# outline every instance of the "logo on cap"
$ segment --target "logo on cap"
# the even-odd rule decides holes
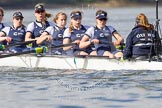
[[[104,13],[100,13],[96,15],[96,18],[99,19],[103,19],[103,18],[107,19],[107,15]]]
[[[35,11],[44,11],[45,9],[43,5],[38,5],[40,6],[35,7]]]
[[[73,13],[69,16],[72,18],[77,18],[81,17],[81,13],[77,12],[78,13]]]
[[[19,17],[24,18],[21,12],[15,12],[13,15],[13,17]]]

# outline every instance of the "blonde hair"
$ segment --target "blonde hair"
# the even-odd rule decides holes
[[[149,23],[148,19],[145,14],[141,13],[138,15],[137,14],[136,21],[136,25],[140,25],[144,27],[146,27],[144,28],[151,30],[149,29],[154,29],[154,26],[153,25]]]
[[[52,16],[52,14],[47,12],[46,10],[45,13],[45,20],[46,20]],[[37,6],[41,6],[45,7],[45,4],[43,3],[39,3],[35,5],[35,8],[39,7]]]
[[[78,10],[75,10],[71,12],[70,15],[71,16],[73,14],[77,13],[81,14],[81,18],[82,16],[82,12]],[[73,26],[72,22],[71,21],[69,28],[69,33],[73,32],[74,27]]]
[[[2,16],[4,16],[4,10],[1,6],[0,9],[1,14],[2,12]]]
[[[60,12],[58,13],[57,13],[53,20],[56,24],[56,21],[60,15],[64,15],[67,21],[67,17],[66,13]]]
[[[47,12],[45,12],[45,20],[46,20],[52,16],[52,14]]]

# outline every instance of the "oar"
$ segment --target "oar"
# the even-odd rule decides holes
[[[115,48],[123,52],[123,51],[125,47],[125,43],[120,43],[120,45],[115,46]],[[99,42],[102,44],[110,44],[110,45],[114,43],[112,42]],[[92,42],[92,44],[93,44],[93,43]]]
[[[38,47],[36,48],[27,50],[27,51],[20,52],[16,53],[8,54],[0,55],[0,58],[4,58],[8,57],[21,55],[26,54],[33,53],[37,53],[37,54],[45,52],[43,51],[46,50],[46,47]]]
[[[18,46],[26,44],[29,44],[36,41],[37,40],[29,40],[31,41],[19,42],[12,44],[6,45],[0,44],[0,50],[5,50],[7,48],[11,47]]]
[[[77,45],[77,43],[68,43],[70,44],[65,44],[57,46],[52,46],[48,48],[57,49],[64,47],[70,46]]]
[[[34,53],[38,54],[42,53],[47,52],[49,48],[54,48],[52,49],[65,47],[69,46],[76,45],[76,43],[68,43],[70,44],[65,44],[57,46],[48,47],[44,46],[40,47],[37,47],[33,49],[30,49],[30,50],[17,53],[8,54],[0,55],[0,58],[10,57],[15,56],[26,54]]]

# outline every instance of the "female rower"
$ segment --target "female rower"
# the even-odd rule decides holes
[[[116,48],[115,50],[114,45],[117,46],[115,45],[119,45],[124,41],[123,39],[120,35],[112,26],[108,26],[106,25],[107,19],[107,12],[106,12],[102,10],[98,10],[96,13],[96,26],[92,27],[89,28],[86,32],[80,43],[80,48],[85,48],[91,45],[92,44],[94,44],[94,49],[96,53],[91,53],[91,55],[106,56],[108,56],[110,58],[118,57],[122,57],[123,56],[122,52],[116,51]],[[112,40],[112,37],[114,36],[116,40],[113,44]]]
[[[58,13],[57,13],[53,20],[56,25],[54,26],[47,27],[46,30],[45,30],[37,41],[37,43],[38,45],[44,43],[42,42],[47,41],[51,42],[51,46],[53,47],[62,45],[63,41],[63,35],[64,31],[66,28],[65,29],[66,24],[67,16],[65,13],[61,12],[60,12]],[[51,52],[49,53],[59,55],[61,54],[64,54],[64,52],[62,48],[58,49],[51,49]]]
[[[83,36],[86,31],[86,27],[81,24],[82,18],[82,13],[79,11],[75,10],[73,11],[72,11],[70,15],[71,19],[70,21],[71,21],[70,25],[64,32],[63,39],[64,37],[63,42],[63,44],[76,43],[76,45],[74,46],[64,47],[63,49],[66,51],[67,55],[87,55],[92,51],[91,48],[92,47],[88,47],[83,49],[79,48],[80,40],[81,40]]]
[[[9,44],[13,44],[18,42],[22,42],[25,41],[25,37],[26,29],[22,22],[23,22],[23,18],[24,18],[21,12],[15,12],[13,15],[13,24],[14,25],[3,28],[1,32],[0,33],[0,41],[3,42],[1,41],[6,41],[8,45]],[[22,52],[26,47],[26,45],[22,45],[18,46],[9,48],[9,51],[14,53],[18,52]]]
[[[0,8],[0,32],[4,27],[9,26],[7,24],[3,23],[2,22],[4,14],[4,10],[1,6]]]
[[[27,31],[25,37],[25,41],[29,41],[33,39],[36,39],[37,40],[47,27],[54,25],[52,22],[48,22],[47,19],[47,18],[51,17],[51,14],[47,13],[45,9],[44,4],[40,3],[39,2],[36,6],[35,4],[35,13],[36,21],[35,21],[31,23],[27,26]],[[35,43],[33,43],[32,47],[36,47],[39,46]]]
[[[7,24],[2,22],[4,14],[4,10],[1,6],[0,9],[0,32],[4,27],[9,26]],[[7,44],[6,41],[2,41],[4,42],[0,42],[0,44]]]
[[[138,15],[137,15],[136,19],[135,26],[132,30],[128,36],[126,40],[126,48],[124,50],[124,57],[125,59],[130,58],[136,58],[144,56],[142,57],[147,58],[154,56],[155,54],[156,56],[155,46],[156,48],[155,43],[156,45],[157,41],[160,46],[160,39],[158,33],[154,30],[154,26],[153,25],[149,23],[148,19],[145,14],[141,13]],[[157,47],[159,47],[158,45]]]

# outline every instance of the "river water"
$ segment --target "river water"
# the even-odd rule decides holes
[[[0,107],[3,108],[161,108],[162,104],[162,72],[157,70],[157,71],[142,70],[140,71],[125,70],[115,71],[107,71],[85,70],[50,70],[42,69],[38,70],[21,68],[17,69],[1,67],[0,76]],[[151,23],[155,25],[155,7],[139,7],[135,8],[104,8],[108,13],[109,21],[108,19],[108,24],[116,28],[121,35],[125,38],[131,30],[134,25],[134,22],[136,15],[142,12],[148,16]],[[95,25],[95,12],[97,9],[89,7],[90,8],[80,8],[84,13],[83,24],[90,25]],[[26,25],[30,22],[35,20],[33,10],[21,10],[25,16],[24,23]],[[15,10],[6,10],[5,13],[4,22],[11,23],[12,15]],[[50,13],[55,14],[60,11],[64,11],[69,15],[70,11],[74,9],[71,8],[66,8],[62,9],[47,9]],[[162,13],[162,8],[160,8],[158,13]],[[161,21],[159,25],[162,25]],[[162,18],[159,14],[160,19]]]

